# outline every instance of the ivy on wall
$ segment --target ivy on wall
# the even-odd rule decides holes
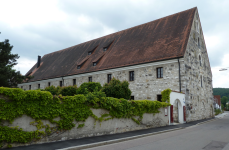
[[[170,93],[172,92],[171,89],[166,89],[161,92],[162,98],[162,102],[166,102],[170,103]]]
[[[11,147],[11,143],[19,142],[20,143],[26,143],[41,139],[42,137],[47,136],[54,132],[61,131],[70,130],[76,125],[72,122],[75,121],[80,122],[78,121],[84,122],[89,116],[94,117],[95,121],[100,121],[100,122],[115,118],[130,118],[137,123],[140,124],[144,113],[159,113],[159,108],[164,107],[170,106],[170,104],[166,102],[168,95],[164,101],[164,102],[145,100],[140,100],[130,101],[123,99],[119,99],[110,97],[106,97],[104,93],[100,91],[89,93],[86,95],[63,96],[61,95],[57,96],[53,96],[50,92],[44,91],[34,90],[24,91],[18,88],[8,88],[0,87],[0,94],[8,97],[10,100],[0,99],[0,144],[9,144],[8,147]],[[7,126],[3,126],[3,121],[9,121],[11,124],[15,118],[21,117],[22,115],[26,115],[36,120],[29,124],[36,126],[38,130],[29,132],[21,129],[15,128],[11,128]],[[108,114],[104,114],[100,117],[95,116],[90,108],[100,108],[108,110],[110,112]],[[53,124],[57,126],[51,128],[48,124],[44,125],[41,120],[49,120]],[[79,124],[77,128],[82,128],[85,124]],[[59,116],[60,120],[54,120]],[[168,92],[164,92],[162,95],[162,99],[164,93],[168,94]],[[44,128],[46,130],[39,131]],[[138,117],[138,119],[134,118]]]

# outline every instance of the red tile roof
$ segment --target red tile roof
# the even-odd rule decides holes
[[[197,7],[168,16],[160,19],[137,26],[118,32],[95,39],[87,42],[45,55],[41,59],[42,64],[37,70],[35,64],[28,72],[28,73],[32,71],[34,77],[31,81],[43,80],[57,77],[73,75],[102,70],[121,67],[151,62],[183,57],[185,52],[194,16]],[[102,56],[103,56],[99,61],[95,67],[91,64],[96,60],[97,60]],[[77,66],[85,60],[86,61],[79,70]],[[88,52],[93,50],[95,49],[93,53],[88,56]],[[108,46],[108,51],[104,51],[103,48]]]

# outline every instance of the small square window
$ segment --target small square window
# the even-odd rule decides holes
[[[111,81],[112,75],[113,74],[108,74],[107,77],[107,82],[109,83]]]
[[[157,95],[157,101],[163,102],[162,101],[162,95]]]
[[[62,81],[60,81],[59,84],[60,87],[62,87]]]
[[[134,81],[134,71],[130,71],[129,74],[129,81]]]
[[[90,77],[88,78],[89,82],[92,82],[92,77]]]
[[[163,78],[163,67],[159,67],[158,69],[157,67],[157,78]]]
[[[82,67],[79,65],[78,64],[77,69],[80,69]]]
[[[49,81],[48,83],[48,87],[50,87],[51,83]]]
[[[29,85],[29,90],[31,90],[31,85]]]
[[[93,66],[96,66],[98,64],[95,62],[93,62]]]
[[[134,100],[134,96],[131,96],[130,100]]]
[[[40,84],[38,84],[38,89],[40,89]]]
[[[73,86],[76,85],[76,79],[73,79]]]

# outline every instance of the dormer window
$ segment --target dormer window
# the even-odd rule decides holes
[[[96,66],[98,64],[95,62],[93,62],[93,66]]]
[[[91,55],[93,53],[90,51],[89,50],[88,55]]]
[[[81,67],[81,65],[79,65],[78,64],[77,69],[80,69]]]
[[[103,51],[105,51],[109,48],[105,47],[104,46]]]

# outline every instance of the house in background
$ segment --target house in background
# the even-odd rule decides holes
[[[27,90],[43,88],[51,85],[58,86],[80,85],[85,82],[100,82],[102,85],[109,82],[113,76],[121,81],[125,80],[129,81],[129,86],[132,92],[131,99],[138,100],[148,99],[161,101],[161,91],[168,88],[172,90],[184,94],[184,99],[174,98],[174,105],[179,107],[179,103],[185,106],[186,121],[196,120],[213,117],[213,105],[212,74],[199,16],[197,7],[159,19],[127,29],[73,46],[62,50],[47,54],[42,57],[38,56],[38,62],[27,72],[26,76],[33,76],[35,77],[26,83],[18,84],[18,87]]]
[[[221,99],[220,95],[214,95],[214,108],[217,109],[221,109]]]

